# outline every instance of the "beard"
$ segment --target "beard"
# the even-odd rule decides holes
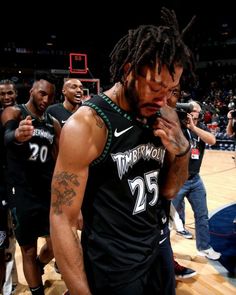
[[[139,95],[135,87],[135,79],[133,78],[130,82],[126,81],[124,84],[124,93],[130,108],[132,114],[136,117],[140,117],[140,115],[141,115],[138,107],[139,101]]]
[[[142,121],[150,118],[151,117],[156,116],[156,114],[148,115],[147,116],[142,113],[142,109],[143,110],[151,104],[147,103],[141,105],[141,101],[140,96],[135,86],[136,80],[133,78],[130,82],[126,81],[124,84],[124,94],[129,105],[130,111],[135,118],[140,120]]]

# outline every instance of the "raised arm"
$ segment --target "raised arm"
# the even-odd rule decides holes
[[[211,144],[209,145],[214,145],[216,143],[216,139],[215,135],[210,132],[203,129],[194,124],[193,119],[193,117],[189,114],[187,114],[189,122],[187,125],[188,128],[197,135],[200,139],[206,143]]]
[[[227,115],[228,122],[226,127],[226,131],[227,135],[231,137],[235,136],[234,128],[233,127],[235,123],[236,119],[235,121],[235,118],[233,118],[232,113],[235,111],[231,110],[230,110]]]
[[[190,152],[190,145],[183,133],[180,124],[179,119],[176,112],[172,108],[167,106],[168,107],[162,108],[161,117],[157,119],[156,123],[154,125],[154,134],[160,137],[162,142],[166,149],[166,152],[164,164],[162,172],[160,176],[161,178],[160,192],[162,196],[168,199],[172,199],[174,197],[188,177],[188,168]]]
[[[167,151],[165,157],[164,166],[161,175],[160,174],[161,180],[160,192],[162,196],[163,196],[167,199],[173,199],[184,183],[187,180],[188,176],[188,169],[190,153],[190,149],[187,148],[185,153],[181,156],[175,156]]]
[[[32,137],[34,128],[33,129],[32,123],[32,119],[29,115],[24,119],[22,119],[20,110],[17,106],[13,106],[7,108],[3,111],[1,120],[5,130],[4,137],[4,141],[6,145],[6,146],[10,146],[22,144],[22,143],[26,142]]]
[[[90,294],[90,292],[84,268],[83,258],[80,240],[77,233],[78,217],[82,204],[88,176],[90,163],[102,153],[107,137],[107,130],[102,120],[97,116],[95,112],[86,107],[82,107],[73,115],[68,120],[62,130],[59,145],[59,152],[52,182],[52,193],[50,217],[51,235],[55,257],[61,273],[71,295],[76,294]]]

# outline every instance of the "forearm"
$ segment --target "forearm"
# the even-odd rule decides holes
[[[226,134],[229,136],[233,136],[234,135],[232,123],[233,123],[231,117],[229,120],[228,118],[228,123],[226,129]]]
[[[6,123],[4,127],[4,143],[7,148],[12,150],[18,154],[28,156],[30,151],[28,142],[25,142],[19,141],[17,136],[16,135],[17,132],[16,131],[18,127],[18,121],[12,120],[11,120],[7,122]]]
[[[215,136],[211,133],[196,126],[194,126],[191,130],[203,141],[208,144],[213,145],[216,143],[216,140]]]
[[[190,153],[190,149],[185,155],[181,156],[172,156],[169,154],[167,154],[167,165],[165,169],[164,167],[164,172],[161,177],[160,194],[164,196],[165,198],[170,199],[174,198],[177,193],[180,189],[188,177],[188,169]]]
[[[88,284],[86,274],[84,268],[82,249],[79,237],[76,228],[70,228],[68,225],[57,218],[51,218],[51,235],[54,253],[58,266],[68,289],[71,295],[78,295],[76,294],[86,295],[91,294]],[[63,235],[61,234],[63,231]]]
[[[4,126],[5,131],[4,134],[4,142],[6,146],[9,146],[13,144],[18,144],[15,134],[15,132],[18,126],[18,122],[15,120],[8,120]]]

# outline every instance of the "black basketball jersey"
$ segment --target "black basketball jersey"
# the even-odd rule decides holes
[[[7,191],[6,180],[6,148],[4,142],[4,129],[1,120],[3,109],[1,109],[0,112],[0,206],[6,207],[6,205],[8,201]],[[1,216],[0,218],[1,220]]]
[[[68,118],[72,115],[72,112],[63,107],[63,103],[59,103],[52,105],[47,108],[46,112],[50,114],[58,120],[61,126],[62,127],[63,127]]]
[[[1,249],[5,248],[6,244],[6,240],[7,220],[7,214],[8,210],[7,203],[7,194],[6,190],[5,171],[5,160],[5,149],[3,137],[3,128],[2,124],[0,120],[0,249]],[[2,112],[3,110],[1,108],[0,113],[0,118],[1,119]]]
[[[22,114],[22,119],[29,115],[32,117],[32,122],[34,129],[32,138],[26,142],[18,145],[14,143],[14,147],[9,146],[7,150],[7,160],[8,182],[11,186],[20,185],[30,189],[35,194],[40,194],[42,198],[47,197],[50,193],[51,180],[55,162],[52,156],[52,150],[55,136],[54,129],[53,120],[50,114],[45,114],[44,118],[40,120],[29,111],[24,104],[18,106]],[[45,191],[45,195],[41,193]]]
[[[1,118],[3,110],[2,108],[0,111],[0,186],[5,186],[5,171],[6,161],[6,149],[4,143],[4,129],[2,125]]]
[[[93,108],[106,124],[108,131],[108,138],[102,155],[93,162],[89,169],[89,174],[82,209],[85,227],[82,236],[82,243],[87,256],[92,262],[99,284],[103,284],[104,274],[100,279],[99,272],[106,272],[106,276],[111,284],[120,284],[125,281],[130,281],[139,276],[147,270],[152,260],[157,247],[160,232],[157,211],[159,196],[158,178],[163,162],[165,150],[159,138],[155,137],[150,127],[141,123],[130,114],[121,109],[104,94],[100,94],[85,102],[81,107],[86,106]],[[127,269],[130,274],[127,276]]]

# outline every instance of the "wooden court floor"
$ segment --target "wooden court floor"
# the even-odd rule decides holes
[[[197,271],[198,275],[192,278],[176,282],[176,291],[177,295],[236,295],[236,278],[229,281],[225,275],[228,271],[224,270],[221,274],[214,265],[205,258],[197,256],[197,252],[195,244],[195,239],[188,240],[176,235],[174,229],[171,233],[171,241],[173,250],[177,261],[183,265],[190,267]],[[209,213],[225,205],[236,201],[236,164],[232,158],[234,152],[207,150],[203,162],[201,170],[201,175],[204,181],[207,191],[208,207]],[[45,295],[61,295],[66,288],[59,274],[56,274],[53,268],[53,261],[46,268],[43,278],[46,286],[45,291]],[[15,294],[31,295],[27,288],[22,269],[21,257],[19,248],[17,246],[16,259],[19,281],[19,285]],[[186,226],[194,235],[194,221],[192,212],[188,203],[186,202]],[[42,244],[41,238],[38,244]]]

